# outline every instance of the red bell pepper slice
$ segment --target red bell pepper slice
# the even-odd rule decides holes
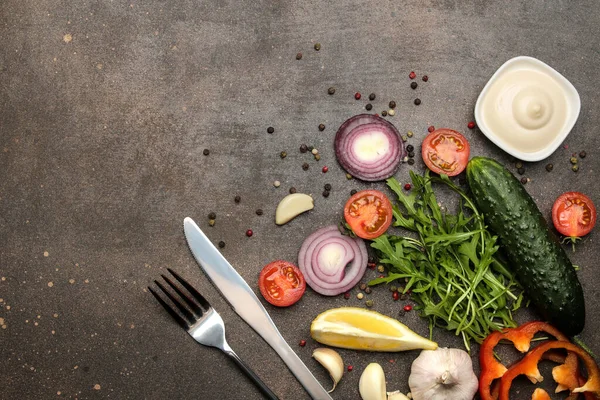
[[[544,380],[538,369],[538,364],[545,352],[552,349],[566,349],[571,354],[575,354],[580,357],[583,361],[587,371],[588,377],[583,385],[572,389],[573,394],[588,392],[600,397],[600,370],[591,356],[585,351],[579,347],[569,342],[561,341],[552,341],[541,344],[528,353],[524,358],[504,373],[500,381],[500,387],[499,400],[509,400],[509,394],[512,382],[518,375],[525,375],[534,380],[534,383]]]

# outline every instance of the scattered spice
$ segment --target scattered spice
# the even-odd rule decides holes
[[[253,235],[253,231],[250,229],[249,228],[246,232],[246,236],[249,237],[251,237]]]
[[[409,75],[410,80],[411,79],[415,79],[416,77],[416,73],[413,71],[411,71]]]
[[[370,294],[372,291],[372,289],[371,288],[367,286],[364,291],[366,294]]]
[[[383,265],[379,265],[377,268],[378,272],[382,273],[385,272],[385,267],[384,269]]]
[[[426,82],[428,81],[428,76],[426,75],[425,74],[422,78],[423,81]]]
[[[319,154],[315,154],[314,157],[315,160],[318,161],[319,161],[321,157],[320,156]]]
[[[390,101],[388,105],[390,109],[395,109],[397,105],[395,101],[391,100],[393,101]]]
[[[302,348],[303,347],[306,345],[306,340],[300,340],[299,344]]]
[[[319,153],[317,149],[315,148],[314,147],[311,151],[311,152],[313,155],[317,155]]]
[[[515,167],[518,169],[523,167],[523,166],[522,162],[519,161],[515,163]]]
[[[408,312],[412,310],[412,306],[409,304],[410,305],[405,305],[403,308],[404,311],[407,312]]]
[[[418,86],[417,82],[411,82],[410,86],[414,91]]]
[[[320,131],[324,131],[326,127],[324,124],[319,124],[318,128],[319,130]]]
[[[307,163],[303,163],[302,165],[302,169],[305,171],[309,169],[309,164]]]
[[[408,140],[408,136],[406,135],[402,135],[401,139],[402,139],[403,142],[406,142]]]
[[[209,220],[210,219],[214,219],[212,220],[216,219],[216,213],[212,212],[211,211],[208,215]]]
[[[388,115],[393,116],[395,115],[395,111],[394,109],[390,109],[389,111],[388,109]]]
[[[365,305],[368,307],[373,307],[374,303],[375,302],[371,299],[370,299],[366,301]]]
[[[322,171],[323,173],[327,173],[328,172],[328,168],[327,166],[323,166]]]
[[[361,300],[362,299],[364,298],[364,294],[361,292],[357,294],[357,299]]]
[[[263,215],[263,211],[262,209],[258,209],[255,211],[256,215],[260,216]]]
[[[435,129],[435,127],[433,126],[429,126],[428,128],[428,132],[433,132]]]
[[[328,94],[331,95],[333,95],[335,93],[335,89],[334,87],[330,87],[328,90]]]
[[[213,227],[215,225],[215,221],[214,219],[210,219],[209,222],[209,226]]]
[[[467,126],[468,126],[469,129],[473,129],[477,126],[476,125],[474,121],[470,121]]]
[[[329,197],[330,193],[330,191],[326,190],[324,190],[322,194],[325,198]]]
[[[521,167],[522,168],[518,168],[517,171],[519,175],[523,175],[525,173],[525,169]]]
[[[367,284],[365,283],[361,283],[359,287],[360,289],[360,290],[364,291],[367,287]]]
[[[307,149],[308,151],[312,152],[314,150],[314,146],[310,145],[312,146],[308,146]]]
[[[267,130],[268,133],[270,134],[274,133],[274,128],[272,127],[268,127]]]
[[[546,165],[545,169],[549,172],[551,172],[553,169],[553,164],[550,163]]]
[[[395,301],[399,300],[400,296],[398,292],[397,291],[393,291],[395,292],[392,292],[392,297],[394,301]]]
[[[369,100],[373,101],[374,99],[375,101],[376,95],[373,93],[371,93],[369,96]]]
[[[408,156],[409,158],[413,158],[415,157],[415,153],[411,151],[412,152],[408,152]]]
[[[273,184],[276,188],[280,187],[281,184],[280,181],[276,180],[276,182],[275,180]]]
[[[344,292],[344,297],[345,299],[349,299],[351,297],[350,292],[346,292],[345,294]]]
[[[356,100],[360,100],[361,98],[361,94],[358,92],[356,92],[354,96],[354,97]]]
[[[411,138],[413,137],[414,133],[412,131],[408,131],[407,134],[408,137]]]
[[[585,151],[581,151],[579,154],[580,159],[581,158],[585,158],[587,154],[586,153]]]
[[[357,190],[356,189],[352,189],[350,193],[351,195],[351,196],[357,193]]]
[[[414,101],[415,106],[416,105],[420,105],[421,104],[421,100],[418,98],[417,97]]]
[[[407,144],[406,150],[409,152],[413,152],[414,150],[414,146],[409,144],[408,146]]]
[[[241,199],[242,198],[238,195],[234,197],[234,202],[236,203],[240,203]]]
[[[381,112],[381,116],[385,117],[386,115],[387,117],[387,112],[388,111],[384,110]]]
[[[280,153],[280,158],[283,159],[287,156],[287,152],[283,151]]]
[[[289,193],[292,194],[296,193],[297,191],[295,187],[291,187],[289,190]]]
[[[578,159],[575,157],[571,157],[570,159],[570,163],[574,165],[578,163]]]
[[[300,53],[297,53],[296,58],[296,60],[301,60],[302,58],[302,53],[298,52]]]
[[[399,289],[395,286],[390,286],[389,289],[391,292],[397,292],[398,290]]]
[[[347,367],[347,371],[350,372],[353,370],[353,366],[352,365],[348,365]]]
[[[373,269],[377,268],[376,267],[376,263],[372,262],[370,262],[367,264],[368,268]]]
[[[368,103],[367,105],[366,103],[365,109],[368,111],[372,110],[372,104]]]
[[[324,187],[325,190],[330,191],[332,188],[331,184],[325,184]]]
[[[299,149],[301,153],[306,153],[308,150],[308,146],[306,144],[302,144]]]
[[[526,184],[528,181],[526,177],[522,177],[524,178],[521,178],[521,182],[522,184]]]
[[[415,161],[413,158],[410,159],[406,162],[410,165],[414,165]]]
[[[218,245],[220,249],[221,248],[224,248],[225,246],[225,242],[223,241],[219,241]]]
[[[410,190],[412,186],[411,185],[410,183],[406,183],[404,186],[404,189],[408,191],[409,190]]]
[[[572,168],[573,172],[578,172],[579,168],[580,167],[576,164],[572,166]]]
[[[210,153],[209,149],[204,149],[203,151],[203,155],[208,156]]]
[[[346,176],[347,180],[351,180],[353,178],[351,174],[347,173]]]
[[[319,43],[315,43],[314,48],[317,52],[318,51],[321,49],[321,44]]]

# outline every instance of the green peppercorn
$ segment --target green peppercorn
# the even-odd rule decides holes
[[[407,135],[402,135],[401,139],[402,139],[403,142],[406,142],[408,139]]]
[[[374,301],[370,299],[366,301],[365,304],[368,307],[373,307],[374,303]]]
[[[311,152],[313,152],[314,148],[315,150],[314,146],[311,145],[307,147],[307,150]]]
[[[408,137],[411,138],[413,137],[414,133],[412,131],[408,131],[407,134]]]
[[[330,87],[328,90],[328,94],[331,95],[335,94],[335,89],[334,87]]]
[[[214,219],[210,219],[209,222],[209,226],[211,226],[211,227],[215,225],[215,221]]]
[[[518,169],[523,167],[523,166],[522,162],[516,162],[515,167]]]
[[[549,163],[551,164],[547,164],[545,168],[548,172],[551,172],[553,169],[553,164]]]
[[[318,51],[321,49],[321,44],[319,43],[315,43],[314,48],[317,52]]]
[[[579,168],[580,167],[576,164],[572,166],[572,168],[573,172],[578,172]]]
[[[378,272],[382,273],[385,272],[385,269],[383,265],[379,265],[377,268]]]
[[[287,156],[287,152],[283,151],[280,153],[280,158],[283,159]]]
[[[346,176],[347,180],[349,180],[353,179],[353,176],[351,174],[347,173],[346,172]]]
[[[321,156],[319,154],[315,154],[314,157],[315,160],[318,161],[320,160]]]
[[[391,292],[395,292],[399,289],[395,286],[390,286],[389,289]]]
[[[576,164],[578,163],[578,159],[575,157],[571,157],[570,160],[571,164],[575,165]]]
[[[408,299],[408,295],[404,293],[403,292],[400,296],[400,300],[406,300]]]

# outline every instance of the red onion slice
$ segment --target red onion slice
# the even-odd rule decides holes
[[[403,142],[397,129],[388,121],[372,114],[360,114],[349,119],[342,124],[338,130],[335,138],[334,145],[337,159],[341,166],[354,177],[366,181],[377,181],[386,179],[393,175],[399,167],[405,154]]]
[[[302,244],[298,258],[298,265],[304,276],[307,284],[318,293],[329,296],[333,296],[346,292],[357,284],[363,276],[367,266],[368,255],[366,246],[363,240],[359,238],[353,238],[341,234],[337,226],[333,225],[318,230],[309,236]]]

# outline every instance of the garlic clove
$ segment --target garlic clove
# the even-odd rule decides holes
[[[362,400],[386,400],[386,387],[384,371],[378,363],[371,363],[366,367],[361,376],[359,382],[359,390]]]
[[[333,385],[332,389],[328,391],[328,393],[332,392],[336,387],[337,383],[341,380],[343,374],[344,368],[343,360],[339,354],[335,351],[331,349],[327,348],[318,348],[313,351],[312,357],[319,362],[322,366],[326,368],[330,375],[333,381]]]
[[[398,390],[397,391],[391,392],[387,392],[387,400],[410,400],[409,397],[406,396]]]
[[[300,193],[294,193],[283,198],[278,205],[276,210],[275,221],[277,225],[282,225],[288,222],[297,216],[305,212],[314,208],[313,198],[308,195]]]

